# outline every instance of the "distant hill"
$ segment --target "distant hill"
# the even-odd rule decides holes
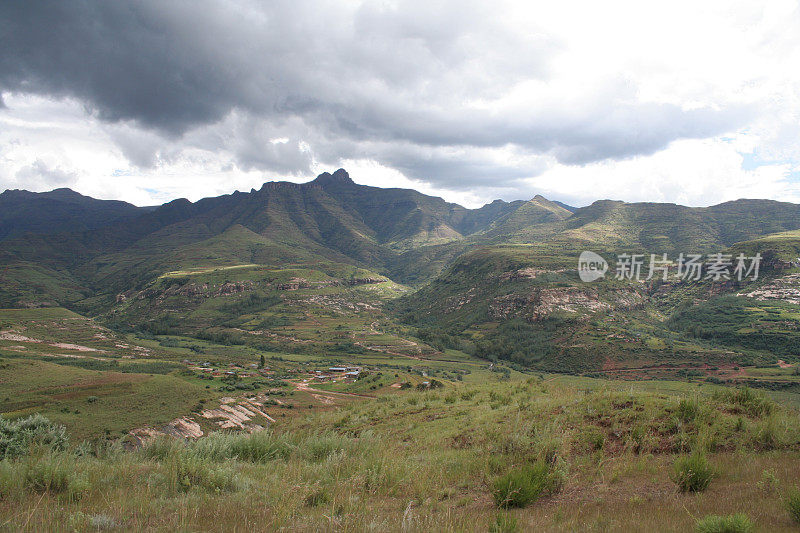
[[[460,241],[467,235],[484,230],[497,219],[516,209],[522,203],[497,201],[478,209],[469,209],[412,190],[369,187],[355,184],[344,169],[332,173],[324,173],[309,183],[268,182],[259,190],[204,199],[194,203],[184,199],[176,200],[151,210],[131,212],[137,216],[87,230],[93,219],[87,210],[85,220],[80,221],[81,205],[73,205],[76,229],[68,235],[14,234],[0,246],[0,265],[36,264],[36,270],[48,269],[47,278],[69,277],[71,284],[82,282],[87,291],[121,292],[129,288],[141,286],[166,271],[195,267],[247,263],[277,265],[294,262],[334,261],[388,272],[401,254],[410,250]],[[9,191],[18,198],[17,210],[31,213],[39,205],[35,194]],[[414,278],[416,269],[412,264],[406,271]],[[51,293],[50,284],[41,284],[45,293]],[[47,301],[67,302],[48,295]],[[24,281],[17,279],[18,286],[28,286]],[[24,273],[25,268],[15,268],[13,272]],[[444,265],[428,274],[435,275]]]
[[[21,190],[7,190],[0,195],[0,240],[30,232],[35,233],[78,232],[95,229],[136,216],[150,208],[140,208],[125,202],[117,201],[99,200],[82,195],[67,188],[62,188],[42,193],[38,193]]]
[[[46,193],[7,191],[0,195],[0,263],[24,278],[26,270],[36,271],[49,282],[31,284],[17,277],[9,284],[50,295],[43,300],[66,304],[78,294],[121,291],[140,286],[169,270],[241,263],[273,265],[296,262],[331,261],[375,270],[401,283],[426,284],[450,265],[460,254],[474,246],[539,243],[541,253],[556,249],[566,257],[582,249],[639,249],[643,252],[708,252],[777,232],[800,229],[800,205],[764,200],[741,200],[701,209],[662,203],[631,203],[603,200],[573,211],[539,195],[528,201],[503,202],[499,199],[478,209],[470,209],[408,189],[370,187],[356,184],[343,168],[306,183],[266,182],[261,189],[204,199],[193,203],[181,198],[155,208],[139,208],[123,202],[95,200],[64,188]],[[15,291],[6,288],[5,305],[13,304]],[[61,279],[70,289],[58,289],[59,297],[51,296]],[[19,265],[36,265],[27,270]]]
[[[637,361],[656,366],[663,360],[690,366],[699,357],[717,360],[727,357],[725,350],[742,350],[741,362],[794,353],[789,345],[757,337],[762,328],[777,327],[784,322],[764,323],[750,333],[736,329],[744,315],[752,325],[760,315],[739,283],[630,283],[616,280],[587,285],[577,278],[576,263],[581,250],[593,250],[610,258],[619,253],[761,253],[765,259],[763,288],[745,290],[788,300],[800,299],[800,278],[781,278],[796,272],[800,249],[800,205],[769,200],[738,200],[700,209],[672,204],[601,200],[582,208],[571,208],[538,195],[527,202],[498,200],[473,210],[413,190],[357,185],[344,169],[322,174],[310,183],[266,182],[260,189],[192,201],[180,198],[156,208],[138,208],[122,202],[99,201],[63,189],[50,192],[7,191],[0,196],[0,307],[49,307],[58,305],[95,317],[116,328],[255,342],[268,332],[276,350],[325,351],[335,339],[352,339],[368,330],[372,335],[373,314],[387,308],[386,327],[414,331],[421,342],[551,371],[600,371]],[[713,328],[693,326],[693,319],[723,325],[725,351],[706,341]],[[328,319],[358,316],[360,326],[349,333]],[[334,342],[343,353],[363,348],[344,340]],[[297,340],[296,332],[316,331],[314,339]],[[715,315],[719,309],[731,317],[728,324]]]

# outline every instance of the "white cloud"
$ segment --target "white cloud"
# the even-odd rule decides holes
[[[791,172],[797,168],[788,163],[766,165],[750,170],[742,169],[743,157],[736,149],[736,143],[719,138],[712,139],[675,141],[669,148],[651,156],[633,158],[618,162],[601,162],[583,166],[554,165],[549,171],[527,182],[529,189],[542,192],[546,196],[579,206],[586,205],[597,199],[608,199],[630,201],[671,202],[692,206],[704,206],[742,198],[763,198],[800,202],[800,184],[791,180]]]
[[[800,162],[800,70],[800,13],[796,1],[767,2],[592,2],[471,4],[418,2],[305,6],[277,3],[268,7],[243,1],[231,9],[212,1],[188,17],[180,4],[142,6],[142,17],[160,16],[173,44],[139,64],[143,84],[128,92],[119,79],[105,80],[103,66],[76,85],[69,72],[47,76],[57,63],[41,69],[38,86],[15,86],[0,97],[0,188],[43,189],[59,181],[93,196],[150,204],[181,196],[191,199],[255,187],[270,179],[306,180],[320,171],[345,166],[357,182],[381,186],[409,186],[475,207],[496,197],[525,199],[537,193],[581,205],[602,197],[704,205],[741,196],[800,200],[796,178]],[[141,31],[109,6],[104,14],[108,27],[126,30],[117,61],[130,61],[124,49]],[[0,78],[16,83],[19,71]],[[743,154],[748,154],[749,170],[742,169]],[[156,103],[160,91],[169,98]]]

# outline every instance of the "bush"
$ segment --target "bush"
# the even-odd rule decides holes
[[[787,510],[794,521],[796,523],[800,524],[800,490],[796,489],[791,490],[784,503]]]
[[[506,474],[495,481],[493,495],[496,505],[501,508],[524,507],[535,501],[541,496],[555,492],[561,487],[561,475],[545,462],[538,462],[531,465],[527,465]]]
[[[741,513],[726,516],[710,515],[698,520],[696,524],[696,530],[700,533],[748,533],[754,530],[754,524],[746,515]]]
[[[42,415],[35,414],[25,418],[12,421],[0,417],[0,459],[7,458],[11,459],[29,454],[33,449],[38,447],[53,451],[63,450],[67,443],[67,434],[63,426],[53,424]]]
[[[714,470],[708,462],[705,456],[702,453],[696,452],[692,454],[680,458],[674,463],[672,479],[678,486],[681,492],[702,492],[708,487],[715,474]]]

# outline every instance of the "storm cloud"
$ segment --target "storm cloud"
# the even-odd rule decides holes
[[[538,175],[547,167],[541,157],[570,166],[653,154],[678,139],[705,138],[737,128],[749,117],[747,106],[681,106],[671,102],[644,102],[625,79],[612,75],[591,90],[571,95],[541,90],[550,80],[564,44],[546,28],[530,25],[513,29],[496,16],[497,4],[460,2],[342,3],[336,2],[170,1],[112,2],[81,0],[73,2],[12,0],[0,4],[0,92],[74,99],[109,127],[110,135],[132,164],[147,168],[191,149],[228,151],[239,168],[308,176],[315,161],[333,165],[344,159],[368,159],[439,187],[462,188],[489,181],[492,186],[514,186],[517,180]]]

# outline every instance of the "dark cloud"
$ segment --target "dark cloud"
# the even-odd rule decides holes
[[[269,170],[283,174],[309,174],[314,159],[331,165],[348,158],[372,159],[439,186],[461,188],[488,181],[504,187],[542,171],[542,163],[529,160],[543,154],[570,165],[654,153],[676,139],[704,137],[724,132],[741,122],[742,110],[682,109],[674,105],[638,103],[634,94],[620,94],[613,85],[606,93],[588,94],[583,102],[546,102],[529,109],[475,105],[498,99],[519,81],[548,79],[550,62],[557,56],[560,45],[535,28],[517,35],[498,22],[489,3],[437,2],[424,1],[348,6],[335,2],[146,0],[137,2],[8,0],[0,4],[0,90],[79,99],[92,113],[110,125],[111,136],[132,163],[144,167],[178,156],[184,147],[228,152],[240,168]],[[511,148],[528,156],[520,163],[498,161],[480,150]]]

